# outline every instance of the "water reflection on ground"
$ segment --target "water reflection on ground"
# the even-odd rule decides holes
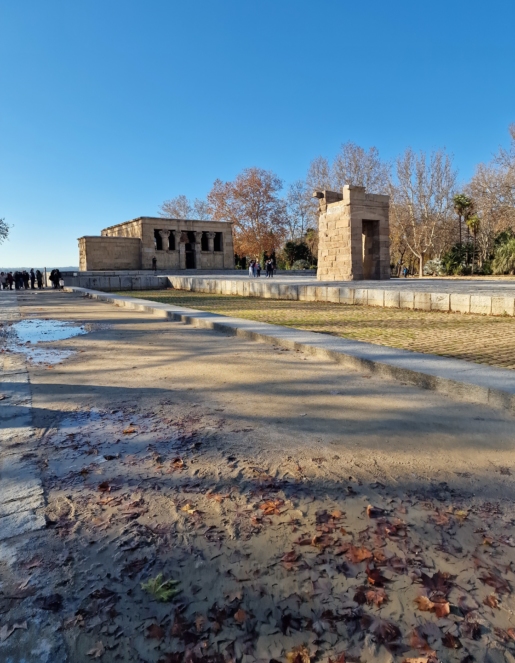
[[[71,350],[47,347],[41,343],[53,342],[63,340],[87,333],[87,328],[62,321],[33,319],[34,320],[22,320],[11,325],[8,331],[7,340],[7,351],[25,354],[30,362],[36,364],[58,364],[75,353]]]

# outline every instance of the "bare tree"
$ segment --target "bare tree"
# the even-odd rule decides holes
[[[209,205],[207,201],[199,198],[195,198],[192,205],[193,211],[193,218],[197,220],[210,220],[211,216]]]
[[[254,167],[243,170],[232,183],[216,180],[207,197],[213,220],[233,221],[235,250],[237,254],[259,258],[266,252],[270,254],[279,248],[286,234],[286,206],[279,194],[283,186],[282,180],[272,172]]]
[[[511,143],[507,150],[501,147],[490,163],[479,163],[467,189],[468,193],[474,201],[474,209],[480,220],[480,225],[477,234],[477,245],[480,264],[490,256],[494,247],[494,241],[497,234],[510,228],[515,228],[515,125],[510,126]]]
[[[332,182],[338,191],[346,184],[365,187],[368,193],[384,194],[389,190],[391,165],[381,160],[376,147],[370,147],[367,151],[355,143],[347,142],[341,146],[339,153],[335,157],[332,167]]]
[[[317,189],[322,190],[330,190],[334,185],[332,177],[331,167],[328,161],[325,157],[319,156],[310,163],[306,179],[307,187],[312,191]]]
[[[453,168],[451,157],[443,150],[438,150],[427,156],[424,152],[416,153],[409,147],[396,161],[396,183],[391,186],[391,216],[399,227],[410,250],[419,262],[419,275],[422,276],[425,255],[435,246],[435,239],[439,231],[452,222],[454,189],[456,185],[456,172]]]
[[[164,202],[161,206],[159,211],[159,215],[167,218],[186,219],[192,219],[193,209],[189,200],[186,196],[182,194]]]
[[[10,230],[10,226],[5,222],[5,219],[0,219],[0,244],[7,240],[9,235]]]
[[[286,201],[287,211],[286,222],[289,241],[299,240],[303,238],[309,225],[313,223],[313,206],[312,189],[308,188],[306,181],[298,180],[289,185],[287,192]]]
[[[166,218],[185,219],[206,220],[210,218],[210,214],[208,202],[198,198],[194,199],[193,204],[186,196],[182,194],[163,203],[160,208],[159,215]]]

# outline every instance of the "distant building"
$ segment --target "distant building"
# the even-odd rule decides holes
[[[79,238],[79,271],[131,270],[152,269],[154,257],[157,269],[200,269],[205,270],[234,269],[234,253],[231,223],[210,221],[172,219],[157,217],[139,217],[139,218],[109,227],[101,231],[101,236],[86,236]]]

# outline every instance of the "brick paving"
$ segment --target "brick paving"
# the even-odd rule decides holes
[[[291,327],[308,331],[324,333],[380,345],[455,358],[492,366],[515,369],[515,320],[510,317],[497,317],[407,310],[313,302],[304,302],[250,298],[236,296],[214,295],[176,290],[125,292],[120,294],[246,319]]]

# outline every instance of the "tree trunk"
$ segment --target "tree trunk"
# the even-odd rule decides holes
[[[424,258],[424,254],[421,254],[419,257],[419,277],[423,277],[423,270]]]

